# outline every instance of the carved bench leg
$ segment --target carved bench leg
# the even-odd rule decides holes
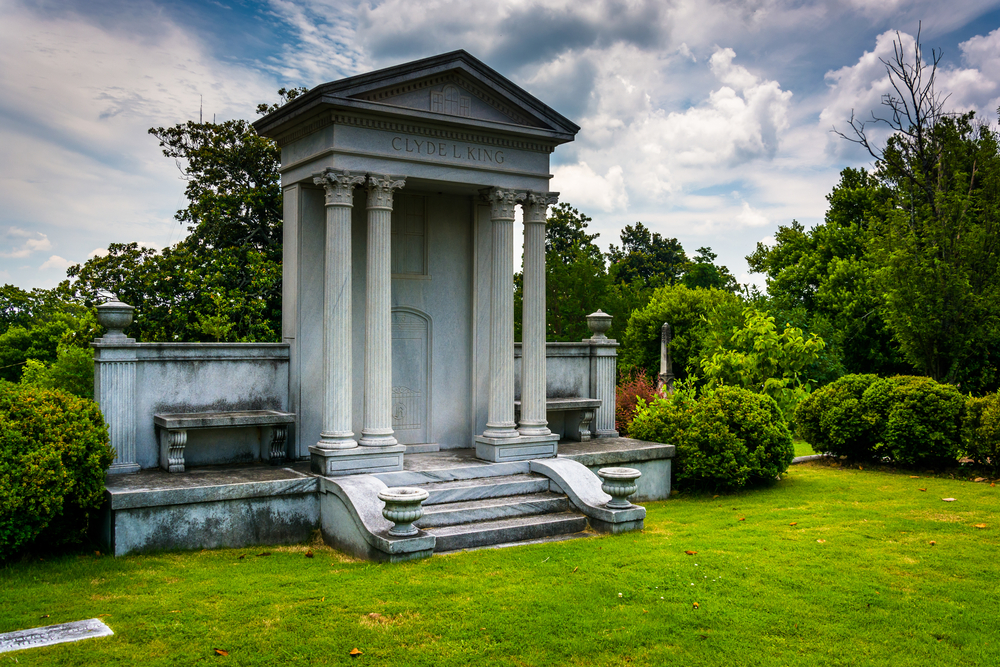
[[[184,472],[185,468],[184,453],[187,437],[187,430],[179,429],[177,430],[161,430],[160,437],[160,463],[161,467],[171,473]]]
[[[591,434],[590,427],[595,415],[595,409],[585,409],[581,411],[581,416],[579,428],[579,442],[586,442],[591,440]]]
[[[280,465],[284,463],[286,456],[286,451],[285,444],[287,433],[287,426],[283,425],[274,425],[271,430],[271,435],[269,453],[269,463],[272,465]]]

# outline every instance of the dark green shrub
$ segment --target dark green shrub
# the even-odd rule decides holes
[[[89,513],[100,505],[104,489],[105,473],[113,458],[105,422],[95,402],[58,391],[0,381],[0,560],[4,560],[36,540],[55,545],[78,541],[87,533]]]
[[[640,406],[631,425],[631,437],[673,444],[678,448],[673,464],[675,484],[681,488],[705,488],[719,490],[735,490],[771,481],[786,470],[794,455],[791,435],[776,403],[772,398],[739,387],[723,386],[696,399],[681,391],[670,399],[658,399],[647,406]]]
[[[952,385],[938,383],[930,378],[915,376],[896,376],[889,378],[882,378],[872,383],[862,396],[861,407],[870,426],[870,435],[875,443],[874,453],[877,458],[907,465],[936,465],[956,461],[959,454],[962,420],[965,404],[965,397]]]
[[[979,398],[969,398],[966,403],[966,408],[962,426],[962,445],[965,455],[981,466],[992,468],[995,474],[1000,472],[1000,395],[995,393]]]
[[[813,392],[796,407],[795,421],[798,434],[812,446],[815,451],[859,459],[871,459],[876,443],[873,439],[871,425],[861,406],[861,399],[866,390],[879,378],[875,375],[865,374],[855,374],[845,376]]]

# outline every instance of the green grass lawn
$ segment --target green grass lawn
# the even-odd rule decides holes
[[[814,451],[809,443],[799,438],[794,438],[793,443],[796,457],[814,455],[819,452]]]
[[[117,558],[91,555],[18,563],[0,570],[0,632],[99,616],[117,633],[112,637],[0,655],[1,664],[40,665],[285,665],[292,664],[419,665],[932,665],[1000,665],[999,489],[983,483],[838,467],[825,462],[795,466],[772,488],[736,495],[681,496],[649,505],[645,532],[499,550],[484,550],[395,565],[356,562],[324,547],[299,547],[211,551]],[[347,654],[355,647],[364,653],[354,660]]]

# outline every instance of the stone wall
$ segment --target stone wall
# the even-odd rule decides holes
[[[136,343],[133,339],[109,339],[95,340],[95,394],[111,427],[111,436],[117,455],[111,471],[127,472],[160,466],[160,451],[153,419],[155,414],[255,410],[287,411],[288,405],[288,345],[281,343]],[[192,465],[256,460],[259,456],[261,435],[256,428],[191,430],[184,455]]]

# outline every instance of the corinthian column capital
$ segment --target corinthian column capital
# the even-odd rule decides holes
[[[314,183],[325,188],[327,206],[351,206],[353,202],[353,187],[365,183],[365,176],[345,170],[338,171],[328,167],[324,172],[315,173],[313,177]]]
[[[524,200],[526,193],[522,191],[518,191],[500,188],[491,188],[481,191],[482,197],[491,204],[491,219],[496,220],[513,220],[515,217],[515,208],[518,203]]]
[[[387,175],[381,175],[369,174],[367,182],[368,192],[367,209],[384,209],[391,210],[393,206],[393,190],[401,188],[405,185],[405,179],[392,177]]]
[[[557,203],[558,199],[559,193],[555,192],[540,193],[528,191],[523,205],[525,214],[524,219],[525,224],[532,223],[545,223],[547,219],[547,208]]]

